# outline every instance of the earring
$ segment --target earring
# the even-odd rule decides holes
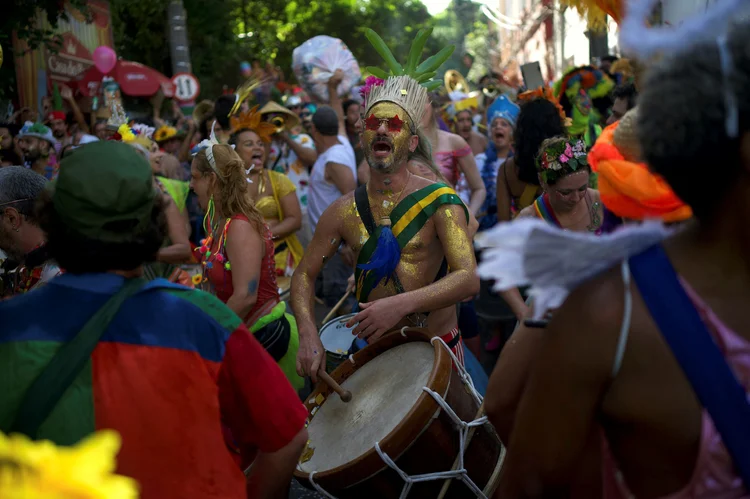
[[[13,228],[15,232],[19,232],[19,228],[17,227],[13,227]]]

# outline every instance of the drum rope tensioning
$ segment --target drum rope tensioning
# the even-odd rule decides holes
[[[482,416],[483,408],[482,397],[476,390],[470,376],[464,367],[459,363],[457,358],[444,341],[438,337],[434,337],[429,341],[432,343],[439,342],[450,356],[456,369],[468,392],[480,406],[480,410],[474,420],[468,422],[462,420],[448,404],[442,396],[425,385],[422,390],[430,395],[446,414],[450,417],[459,429],[459,453],[452,470],[410,476],[398,467],[394,461],[380,448],[379,442],[375,442],[374,446],[377,453],[386,465],[395,471],[405,482],[399,498],[406,499],[413,485],[422,482],[442,480],[447,480],[440,497],[446,492],[449,481],[454,479],[464,482],[479,498],[487,499],[487,494],[492,492],[480,489],[470,477],[464,466],[464,454],[473,435],[473,429],[489,423],[487,416]],[[311,471],[308,476],[309,482],[316,491],[329,499],[336,499],[336,497],[326,491],[314,481],[315,471]],[[505,448],[501,447],[501,453],[493,476],[498,475],[503,463],[505,455]],[[405,330],[410,329],[406,327],[401,329],[401,334],[405,336]]]

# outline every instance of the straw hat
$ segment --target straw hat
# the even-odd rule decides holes
[[[273,101],[269,101],[266,105],[261,108],[259,112],[262,115],[274,113],[283,115],[285,123],[285,128],[289,131],[298,125],[300,121],[298,116],[293,112]]]

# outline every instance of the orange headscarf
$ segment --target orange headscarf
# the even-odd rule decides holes
[[[692,209],[679,199],[663,178],[649,171],[646,164],[627,160],[614,143],[614,135],[620,121],[606,127],[587,156],[593,171],[598,174],[598,186],[603,204],[617,216],[635,220],[660,219],[666,222],[678,222],[692,217]]]

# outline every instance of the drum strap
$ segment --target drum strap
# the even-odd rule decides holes
[[[124,286],[112,296],[88,321],[76,336],[60,348],[57,353],[32,383],[24,395],[11,427],[2,429],[6,433],[21,433],[32,439],[36,439],[38,430],[54,409],[66,391],[75,380],[89,360],[97,344],[125,301],[143,288],[149,282],[141,278],[126,280]]]
[[[401,249],[416,235],[440,206],[451,204],[463,206],[466,213],[467,223],[469,219],[468,211],[463,203],[451,188],[443,184],[436,183],[423,188],[405,197],[394,209],[390,214],[392,230],[398,242]],[[367,263],[374,251],[377,244],[377,227],[373,217],[365,184],[355,189],[355,201],[359,215],[370,237],[365,243],[358,257],[358,264]],[[358,265],[355,271],[355,281],[357,285],[357,297],[360,302],[366,302],[369,294],[375,286],[375,280],[374,273],[361,270]],[[445,257],[435,278],[435,282],[441,279],[447,274],[448,266]],[[401,294],[405,291],[399,277],[394,273],[392,277],[397,293]]]
[[[656,245],[629,260],[631,274],[650,313],[701,403],[709,413],[746,487],[750,487],[750,409],[744,388],[738,381],[688,295],[681,284],[675,271],[661,245]]]

